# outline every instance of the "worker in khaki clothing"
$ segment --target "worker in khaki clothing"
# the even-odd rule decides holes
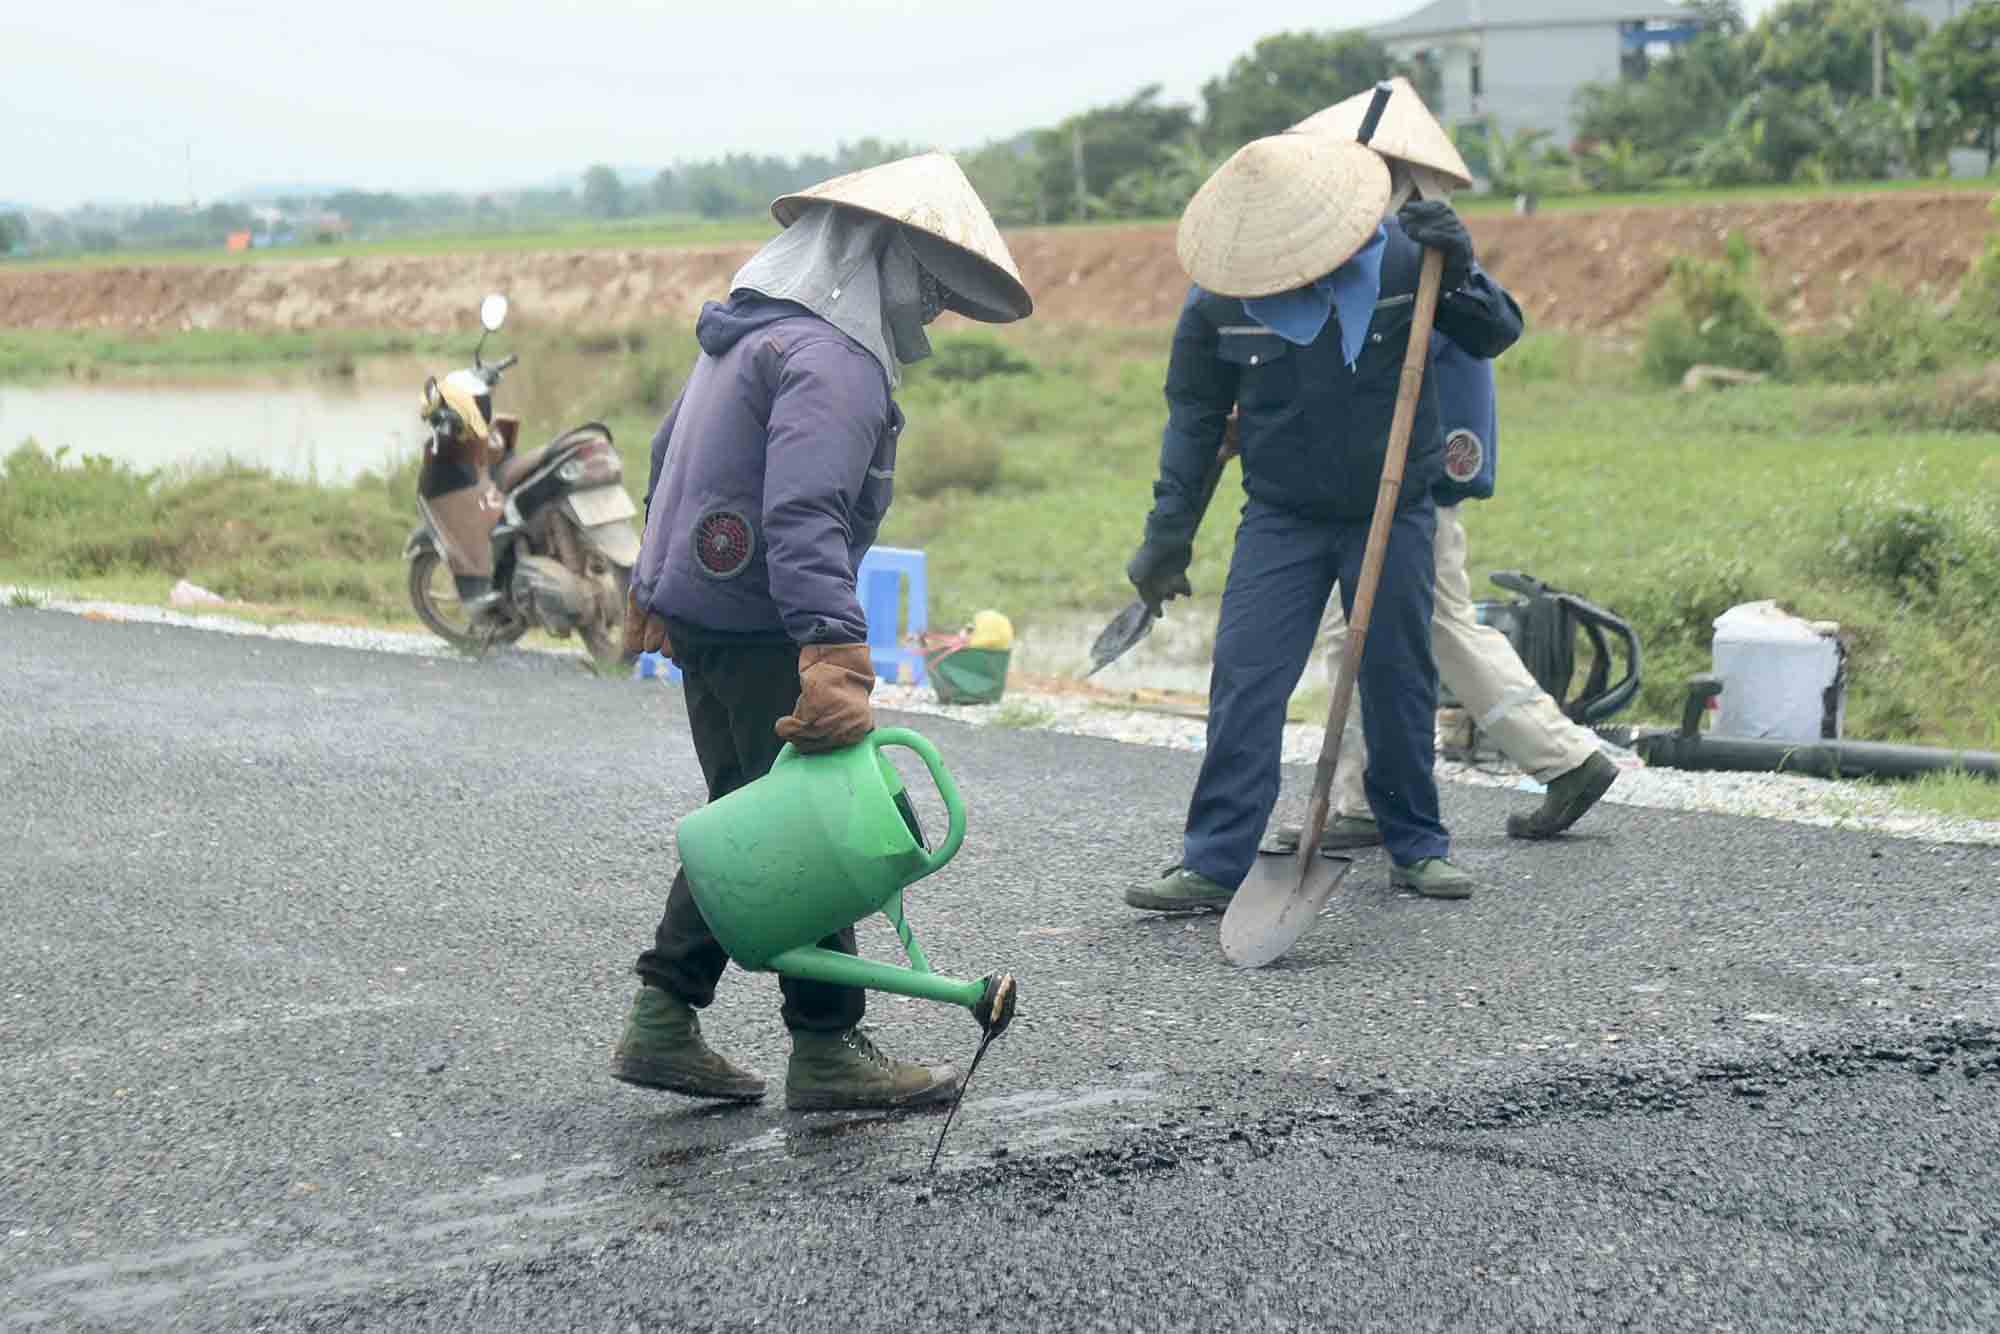
[[[1507,832],[1518,839],[1548,838],[1568,828],[1606,793],[1618,770],[1603,754],[1593,733],[1570,720],[1528,671],[1504,633],[1477,622],[1467,569],[1467,539],[1458,508],[1463,500],[1491,497],[1497,466],[1497,414],[1492,363],[1469,356],[1446,339],[1433,338],[1428,373],[1437,385],[1446,456],[1444,475],[1432,489],[1438,512],[1431,642],[1440,680],[1509,760],[1547,786],[1547,796],[1537,811],[1508,816]],[[1359,700],[1348,715],[1334,781],[1333,812],[1320,846],[1327,851],[1372,846],[1383,841],[1368,806],[1363,785],[1367,754]],[[1337,677],[1348,629],[1338,603],[1330,605],[1321,628],[1329,683]],[[1274,847],[1295,849],[1299,833],[1287,827],[1274,836]]]
[[[1570,721],[1528,671],[1504,634],[1476,622],[1467,572],[1466,534],[1457,509],[1461,501],[1492,496],[1497,466],[1497,406],[1492,364],[1434,334],[1426,379],[1435,384],[1445,445],[1443,474],[1432,488],[1437,517],[1431,646],[1439,678],[1511,761],[1549,787],[1545,802],[1533,814],[1509,816],[1507,831],[1517,838],[1547,838],[1569,827],[1603,796],[1618,774],[1590,732]],[[1471,184],[1463,159],[1407,79],[1400,78],[1369,143],[1389,164],[1396,198],[1445,199],[1452,188]],[[1326,850],[1370,846],[1383,842],[1363,791],[1367,756],[1362,724],[1365,694],[1348,713],[1334,782],[1333,813],[1321,843]],[[1294,125],[1292,132],[1355,140],[1372,96],[1361,92]],[[1347,628],[1339,601],[1330,603],[1322,626],[1329,682],[1337,678]],[[1279,829],[1273,840],[1278,847],[1297,847],[1297,829]]]

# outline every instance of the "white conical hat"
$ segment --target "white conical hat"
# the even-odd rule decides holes
[[[1007,323],[1030,315],[1034,305],[993,219],[955,159],[944,152],[931,152],[850,173],[776,199],[770,208],[779,225],[789,227],[809,203],[828,202],[889,219],[908,228],[918,259],[952,294],[947,307],[976,320]]]
[[[1473,183],[1468,168],[1443,126],[1436,120],[1408,79],[1401,76],[1391,79],[1392,92],[1368,145],[1378,152],[1441,176],[1458,188],[1470,188]],[[1370,89],[1326,108],[1292,127],[1294,132],[1323,134],[1350,141],[1356,138],[1375,91]],[[1441,193],[1428,187],[1436,183],[1418,176],[1418,189],[1428,197]]]
[[[1217,295],[1248,298],[1291,290],[1326,276],[1352,256],[1376,233],[1390,196],[1390,174],[1381,157],[1362,146],[1327,136],[1288,133],[1255,140],[1240,149],[1203,184],[1182,214],[1176,247],[1182,266],[1196,284]]]

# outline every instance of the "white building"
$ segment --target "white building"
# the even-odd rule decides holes
[[[1904,0],[1905,8],[1925,18],[1933,30],[1963,13],[1979,0]]]
[[[1571,140],[1572,99],[1580,86],[1643,73],[1647,60],[1660,57],[1699,31],[1698,14],[1679,5],[1638,0],[1435,0],[1403,18],[1369,30],[1391,55],[1406,60],[1428,60],[1440,71],[1442,95],[1434,111],[1447,126],[1488,115],[1506,136],[1526,127],[1548,131],[1555,143],[1565,145]]]

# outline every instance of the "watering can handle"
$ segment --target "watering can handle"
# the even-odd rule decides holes
[[[966,831],[966,821],[963,803],[954,781],[943,765],[937,750],[927,738],[911,729],[879,728],[868,734],[865,742],[878,751],[884,747],[899,746],[912,750],[923,760],[944,803],[948,817],[948,830],[942,846],[926,854],[926,875],[933,873],[950,861],[962,844]]]

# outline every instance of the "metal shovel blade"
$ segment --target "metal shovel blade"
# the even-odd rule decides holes
[[[1091,666],[1086,678],[1116,659],[1147,636],[1160,614],[1159,608],[1150,606],[1142,598],[1128,605],[1098,635],[1091,648]]]
[[[1285,954],[1312,924],[1353,865],[1350,857],[1329,858],[1320,853],[1315,841],[1290,853],[1260,853],[1225,913],[1220,932],[1222,952],[1232,965],[1247,968],[1263,967]]]

